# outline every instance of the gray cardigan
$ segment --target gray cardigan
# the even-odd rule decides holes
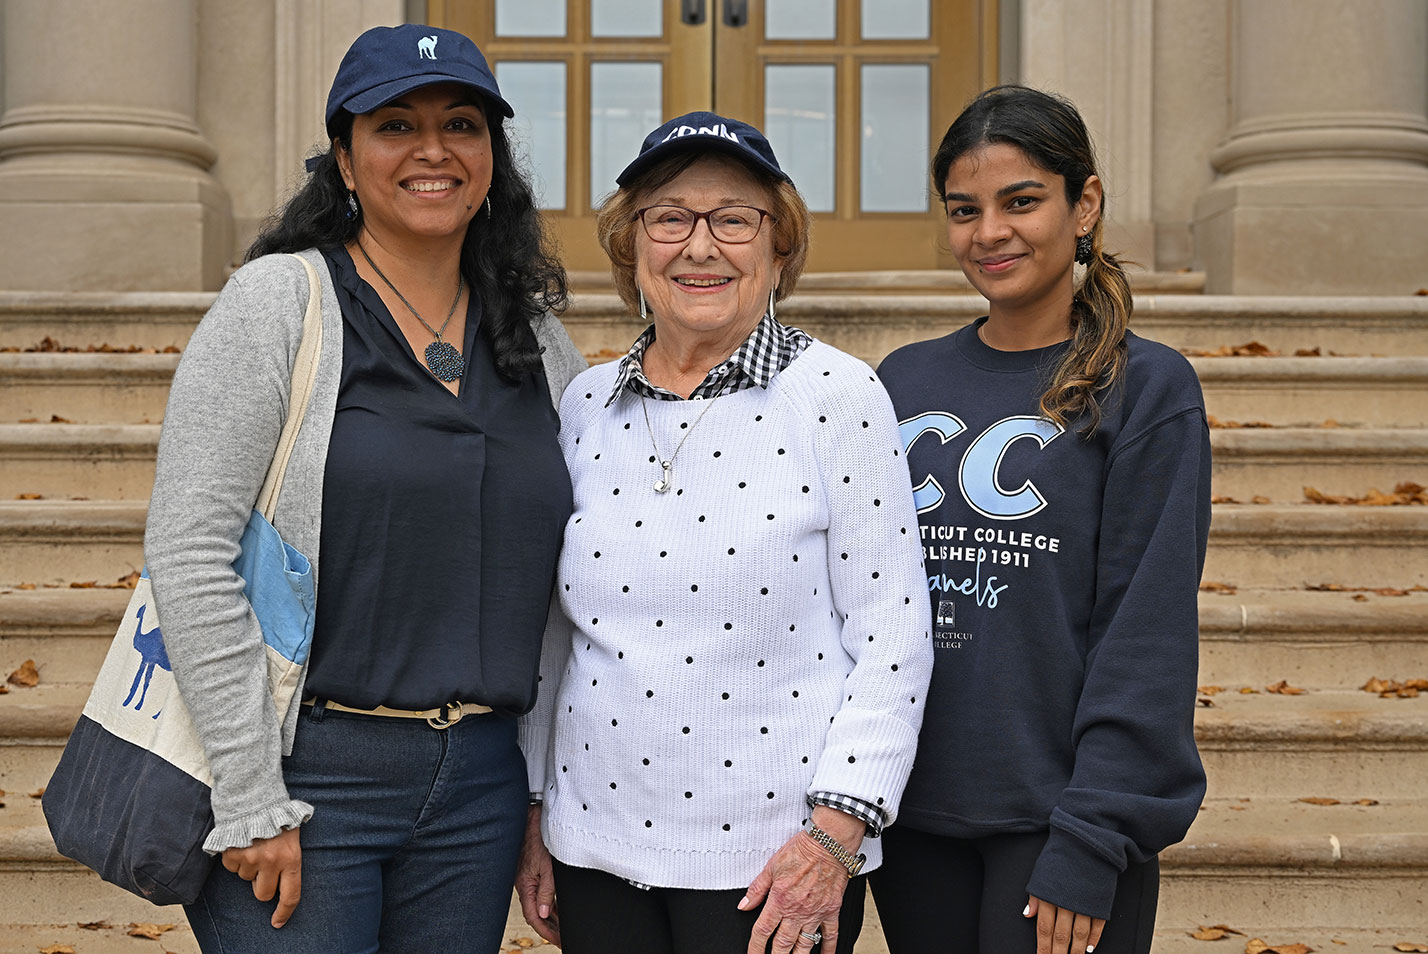
[[[231,565],[285,421],[291,376],[309,293],[305,269],[288,256],[272,255],[250,262],[233,275],[194,332],[175,373],[158,448],[156,475],[145,532],[145,557],[175,679],[187,705],[213,772],[212,805],[217,825],[203,846],[211,853],[245,845],[307,821],[312,806],[289,798],[281,772],[281,756],[291,751],[302,688],[287,711],[278,713],[269,694],[262,634]],[[321,284],[323,342],[311,398],[287,471],[273,522],[286,540],[309,558],[317,585],[324,471],[342,367],[343,321],[326,262],[311,248],[300,254],[316,267]],[[558,320],[550,315],[534,324],[553,401],[557,407],[566,384],[587,365]]]

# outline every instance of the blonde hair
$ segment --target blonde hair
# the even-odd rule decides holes
[[[698,160],[723,154],[692,152],[675,156],[654,165],[630,185],[622,187],[605,201],[597,215],[597,233],[600,244],[609,258],[616,292],[633,311],[639,308],[639,291],[636,278],[636,251],[638,231],[641,227],[636,211],[649,193],[672,180]],[[792,293],[806,264],[812,217],[803,199],[793,185],[749,164],[741,164],[768,192],[773,254],[781,260],[781,274],[775,293],[776,300],[783,300]]]

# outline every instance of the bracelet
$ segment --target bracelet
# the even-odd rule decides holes
[[[818,845],[830,853],[841,864],[846,868],[850,879],[859,873],[866,861],[866,854],[860,853],[855,856],[834,838],[811,821],[806,832]]]

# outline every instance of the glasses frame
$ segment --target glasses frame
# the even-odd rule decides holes
[[[700,221],[704,221],[712,239],[723,244],[747,244],[755,240],[761,232],[763,220],[767,219],[775,223],[779,220],[767,210],[745,205],[730,205],[718,207],[704,212],[698,212],[689,208],[668,203],[662,203],[635,210],[634,217],[642,225],[647,236],[650,240],[659,244],[676,244],[687,241],[691,238]],[[753,233],[747,240],[730,240],[721,238],[716,234],[710,217],[716,213],[730,208],[747,209],[759,213],[759,221]],[[649,225],[645,218],[645,213],[656,208],[664,208],[677,209],[688,213],[693,216],[689,231],[686,235],[676,239],[663,239],[655,237],[650,231]]]

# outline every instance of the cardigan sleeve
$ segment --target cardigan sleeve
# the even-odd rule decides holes
[[[1193,722],[1198,653],[1197,591],[1206,551],[1210,514],[1210,445],[1205,415],[1196,406],[1173,415],[1113,451],[1108,463],[1097,560],[1096,593],[1083,686],[1072,728],[1075,759],[1072,777],[1051,814],[1049,839],[1034,868],[1027,890],[1034,896],[1092,917],[1108,917],[1118,876],[1130,862],[1142,862],[1185,836],[1205,793],[1205,777],[1194,741]]]
[[[252,264],[234,275],[194,332],[174,376],[158,448],[155,482],[146,523],[145,555],[173,673],[207,757],[213,777],[212,804],[216,826],[203,846],[211,853],[242,846],[304,823],[313,813],[310,805],[289,798],[282,778],[280,720],[268,688],[263,636],[232,564],[285,419],[291,375],[308,295],[306,274],[298,262]]]
[[[835,793],[878,806],[891,824],[911,769],[932,665],[930,610],[909,475],[890,399],[865,364],[841,355],[842,360],[814,399],[812,427],[829,518],[826,556],[835,610],[842,619],[841,643],[854,664],[844,685],[844,700],[830,726],[808,793]]]

